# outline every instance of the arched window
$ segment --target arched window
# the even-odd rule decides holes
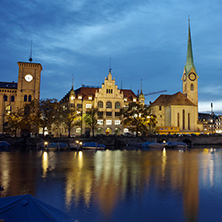
[[[100,101],[98,103],[98,108],[103,108],[103,103],[104,102]]]
[[[193,91],[194,91],[194,87],[193,82],[190,86],[190,90]]]
[[[117,102],[115,104],[115,109],[120,109],[120,104],[121,103]]]
[[[2,96],[4,97],[4,101],[7,101],[8,99],[7,95]]]
[[[28,97],[28,101],[31,102],[32,96],[30,94]]]
[[[112,108],[112,104],[109,100],[106,104],[106,108]]]
[[[11,97],[11,102],[14,102],[15,98],[13,94]]]
[[[27,95],[24,95],[24,102],[27,102]]]

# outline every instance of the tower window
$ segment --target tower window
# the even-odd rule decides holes
[[[28,101],[31,102],[32,96],[30,94],[28,97]]]
[[[14,102],[15,98],[12,94],[11,98],[11,102]]]
[[[4,95],[4,101],[7,101],[8,99],[7,95]]]
[[[27,102],[27,95],[24,95],[24,102]]]
[[[193,82],[190,86],[190,90],[193,91],[194,91],[194,87]]]

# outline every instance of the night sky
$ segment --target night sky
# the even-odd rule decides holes
[[[43,68],[41,82],[41,98],[55,98],[59,100],[69,91],[72,85],[72,74],[74,78],[74,89],[80,88],[82,84],[101,87],[109,71],[111,58],[112,75],[116,79],[116,83],[121,89],[121,81],[124,89],[132,89],[136,94],[141,87],[142,80],[144,94],[163,90],[167,90],[167,94],[173,94],[183,89],[181,80],[186,59],[188,35],[188,18],[190,18],[194,62],[199,79],[199,112],[211,112],[210,103],[214,104],[213,108],[216,113],[222,113],[222,101],[221,97],[222,87],[222,33],[221,29],[222,19],[222,2],[218,0],[191,0],[185,1],[171,0],[139,0],[135,1],[119,0],[41,0],[32,1],[20,0],[2,0],[0,10],[0,70],[1,76],[0,81],[17,81],[18,70],[17,61],[28,62],[30,54],[30,47],[32,39],[32,52],[33,62],[42,64]],[[146,96],[146,104],[156,99],[160,94]]]

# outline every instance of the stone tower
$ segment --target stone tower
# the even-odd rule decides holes
[[[198,106],[198,78],[199,78],[196,72],[196,69],[194,65],[193,58],[192,46],[191,37],[190,24],[190,20],[188,20],[189,25],[188,26],[188,40],[187,53],[186,64],[184,68],[182,80],[183,82],[183,94],[192,102],[196,105]]]
[[[40,96],[40,85],[42,66],[38,63],[18,62],[19,70],[18,77],[17,96],[17,108],[21,108],[26,104],[24,103],[29,102],[35,99],[39,100]]]

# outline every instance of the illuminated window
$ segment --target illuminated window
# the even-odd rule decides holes
[[[82,96],[78,96],[78,99],[82,99]]]
[[[112,108],[112,104],[109,100],[106,104],[106,108]]]
[[[92,104],[86,104],[86,108],[92,108]]]
[[[89,96],[88,99],[91,100],[92,100],[92,96]]]
[[[103,125],[103,120],[99,119],[98,121],[97,119],[97,124],[99,125]]]
[[[11,112],[11,106],[6,106],[6,115],[9,115]]]
[[[117,102],[115,104],[115,109],[120,109],[120,104],[121,103]]]
[[[98,103],[98,108],[103,108],[103,103],[104,102],[100,101]]]
[[[106,125],[112,125],[112,120],[106,120]]]
[[[124,98],[125,103],[127,100],[127,98]]]
[[[115,120],[115,125],[120,125],[121,123],[121,121],[119,120]]]
[[[133,102],[136,102],[138,100],[135,98],[134,97]]]

